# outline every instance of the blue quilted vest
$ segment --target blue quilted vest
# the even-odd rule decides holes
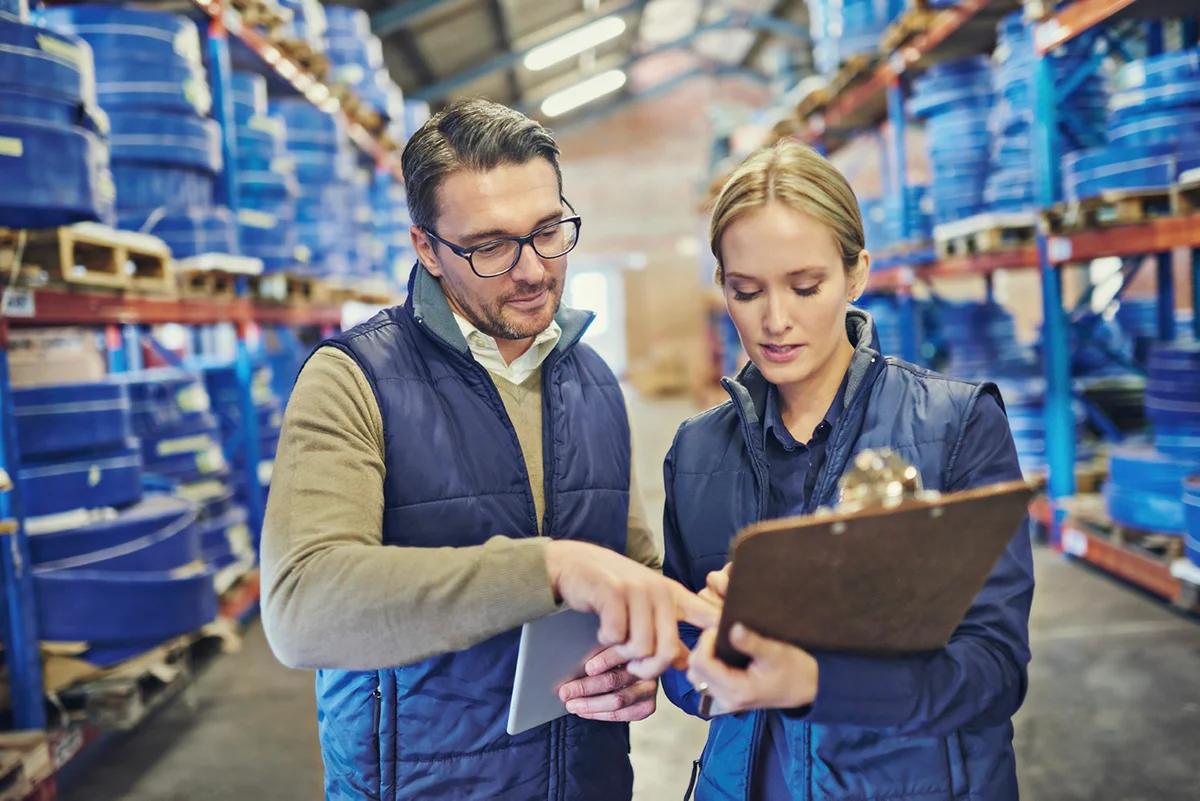
[[[476,799],[622,801],[633,794],[627,726],[565,718],[512,738],[505,731],[519,639],[516,629],[462,651],[387,670],[364,672],[322,670],[317,675],[318,713],[328,801],[375,799]],[[357,361],[375,393],[384,424],[386,473],[383,536],[385,545],[416,547],[474,546],[495,536],[538,537],[534,503],[519,441],[489,374],[472,357],[437,280],[418,265],[410,279],[408,301],[329,341]],[[543,533],[552,538],[585,540],[623,552],[626,547],[630,477],[629,427],[621,389],[611,371],[594,351],[579,342],[593,315],[563,308],[557,319],[565,333],[543,367],[543,428],[546,504]]]
[[[793,798],[799,801],[959,801],[1017,801],[1012,724],[936,737],[906,737],[862,728],[821,726],[784,718],[788,742],[792,744],[792,764],[786,767]],[[856,351],[850,366],[846,405],[831,435],[825,463],[820,471],[806,513],[836,502],[837,482],[855,454],[865,449],[890,447],[920,470],[925,488],[946,491],[966,423],[981,392],[1000,397],[993,384],[978,385],[950,379],[880,354],[872,320],[866,313],[851,308],[846,325]],[[672,451],[675,525],[684,547],[685,574],[675,577],[697,591],[704,586],[707,573],[721,568],[728,559],[732,533],[763,517],[769,486],[765,461],[762,419],[768,383],[751,364],[736,380],[724,380],[732,400],[692,419],[681,427]],[[713,718],[695,782],[696,801],[746,801],[766,720],[762,711]],[[676,703],[692,687],[676,672],[664,676],[664,687]]]

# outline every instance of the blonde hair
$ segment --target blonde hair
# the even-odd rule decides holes
[[[752,153],[728,179],[715,200],[710,226],[711,250],[717,262],[715,280],[723,285],[724,275],[720,246],[725,231],[738,219],[773,202],[779,202],[796,211],[810,216],[832,229],[840,248],[844,267],[849,273],[858,265],[865,243],[861,213],[854,193],[844,176],[826,159],[811,148],[790,140],[785,140]]]

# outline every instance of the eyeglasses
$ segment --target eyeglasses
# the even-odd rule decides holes
[[[499,238],[466,248],[444,240],[427,228],[422,230],[432,239],[467,261],[476,275],[482,278],[498,277],[512,270],[519,262],[524,246],[529,245],[541,258],[550,259],[563,257],[577,245],[582,218],[575,215],[541,226],[526,236]]]

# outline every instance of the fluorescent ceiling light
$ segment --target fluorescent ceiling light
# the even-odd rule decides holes
[[[622,16],[608,16],[590,23],[560,37],[531,49],[525,57],[523,63],[526,69],[533,71],[542,70],[617,37],[626,30],[626,22]]]
[[[573,86],[555,93],[546,98],[541,105],[541,112],[548,117],[559,116],[620,89],[625,85],[627,77],[624,71],[615,69],[591,77]]]

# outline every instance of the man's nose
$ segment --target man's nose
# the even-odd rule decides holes
[[[543,282],[546,270],[541,258],[529,243],[522,247],[517,263],[510,273],[512,280],[521,283],[532,285],[539,285]]]

